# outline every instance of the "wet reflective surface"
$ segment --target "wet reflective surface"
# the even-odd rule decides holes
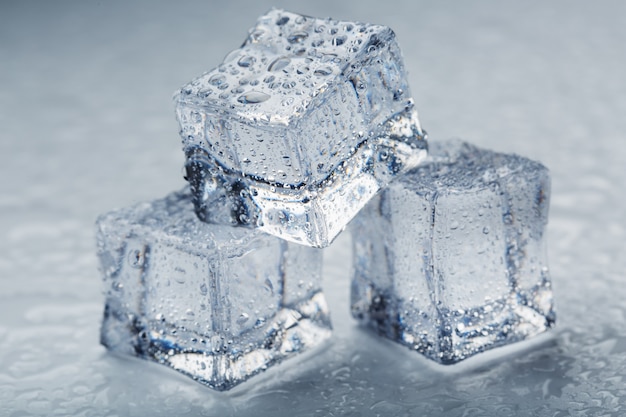
[[[88,416],[253,415],[395,415],[504,416],[623,415],[626,408],[626,299],[624,247],[626,231],[626,191],[623,179],[626,98],[624,4],[529,3],[506,7],[490,2],[450,7],[411,3],[339,3],[330,1],[298,6],[279,3],[275,5],[310,15],[375,22],[393,27],[399,39],[417,108],[432,141],[458,136],[485,148],[518,153],[544,163],[553,172],[548,251],[558,317],[556,328],[536,340],[480,355],[454,367],[441,367],[358,326],[349,316],[350,243],[345,233],[327,250],[324,280],[335,329],[332,341],[312,354],[278,366],[227,393],[216,393],[165,368],[142,361],[122,359],[109,354],[97,342],[104,300],[95,255],[94,219],[100,213],[140,201],[157,198],[183,186],[183,162],[171,94],[186,81],[220,62],[243,31],[272,4],[221,6],[209,3],[162,5],[3,3],[0,7],[0,247],[0,416],[67,414]]]

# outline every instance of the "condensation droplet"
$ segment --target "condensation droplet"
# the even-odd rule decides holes
[[[268,71],[279,71],[283,69],[288,66],[291,61],[289,58],[285,57],[280,57],[272,61],[272,62],[268,67]]]
[[[238,325],[242,325],[248,321],[249,317],[250,316],[246,313],[240,313],[242,314],[238,317],[236,321]]]
[[[256,29],[250,34],[249,38],[250,42],[255,43],[259,43],[257,42],[261,41],[265,34],[265,32],[261,29]]]
[[[340,46],[344,44],[347,39],[347,37],[345,36],[338,36],[333,38],[332,43],[333,46]]]
[[[237,63],[240,67],[247,68],[251,66],[256,62],[256,58],[252,56],[248,55],[247,55],[240,58]]]
[[[214,86],[218,86],[222,84],[226,81],[226,77],[222,74],[216,74],[211,77],[210,77],[208,81],[209,83],[210,84]]]
[[[237,100],[238,102],[244,104],[256,104],[261,103],[269,99],[271,96],[265,93],[257,91],[251,91],[241,96]]]
[[[289,17],[285,16],[283,16],[276,21],[276,25],[278,26],[282,26],[286,24],[289,20]]]
[[[128,262],[131,267],[136,268],[142,268],[144,264],[145,260],[144,250],[142,250],[137,249],[132,251],[128,254]]]
[[[296,43],[300,43],[304,41],[308,37],[308,33],[303,31],[301,32],[296,32],[292,34],[287,38],[288,42],[292,44]]]
[[[332,69],[329,67],[322,67],[315,70],[314,73],[317,76],[327,76],[331,74],[332,74]]]

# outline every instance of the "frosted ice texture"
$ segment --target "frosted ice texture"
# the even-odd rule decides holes
[[[393,32],[384,26],[312,18],[278,10],[273,10],[260,18],[241,48],[230,53],[218,67],[185,85],[175,98],[187,162],[187,178],[192,187],[196,209],[200,219],[211,222],[252,226],[288,240],[316,247],[327,246],[372,196],[398,174],[417,165],[426,155],[426,144],[411,97],[400,51]]]
[[[202,223],[195,216],[189,191],[172,194],[163,199],[112,212],[100,217],[97,223],[98,252],[106,289],[106,304],[100,342],[114,352],[140,357],[166,365],[218,390],[228,389],[280,360],[311,348],[330,336],[331,327],[325,299],[320,289],[322,254],[320,250],[286,242],[257,230]]]
[[[548,170],[541,164],[518,156],[495,153],[458,141],[431,144],[429,161],[392,184],[368,204],[351,225],[354,250],[354,274],[352,288],[352,315],[377,329],[381,333],[441,363],[448,364],[457,362],[482,351],[528,338],[552,327],[555,319],[550,281],[547,265],[544,231],[548,218],[550,179]]]

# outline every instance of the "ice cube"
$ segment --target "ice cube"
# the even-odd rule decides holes
[[[528,338],[552,327],[555,321],[550,280],[548,273],[544,230],[548,219],[550,179],[548,170],[541,164],[522,157],[491,152],[456,140],[441,144],[432,142],[428,161],[392,184],[372,200],[351,224],[354,253],[354,274],[352,286],[352,313],[354,317],[375,328],[382,334],[415,350],[440,363],[448,364],[457,362],[482,351]]]
[[[172,194],[163,199],[112,212],[100,217],[97,223],[98,252],[106,290],[106,304],[100,342],[112,351],[151,360],[168,366],[218,390],[228,389],[281,360],[309,349],[329,337],[331,330],[329,315],[324,296],[320,289],[322,255],[321,250],[287,242],[254,229],[207,224],[199,221],[194,213],[190,192],[185,191]]]
[[[312,18],[274,9],[260,18],[241,48],[230,53],[218,67],[185,85],[175,97],[186,159],[187,178],[192,187],[197,214],[204,221],[258,227],[269,233],[294,242],[317,247],[327,246],[371,197],[397,175],[417,165],[426,155],[426,144],[412,100],[400,51],[393,32],[385,26]]]

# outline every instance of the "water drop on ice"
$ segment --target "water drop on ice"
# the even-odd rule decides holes
[[[303,31],[299,31],[301,32],[296,32],[292,34],[287,38],[288,42],[293,44],[296,43],[300,43],[304,41],[308,36],[308,33]]]
[[[256,104],[261,103],[269,99],[271,96],[265,93],[257,91],[251,91],[241,96],[237,100],[238,102],[244,104]]]
[[[273,71],[273,72],[282,70],[283,69],[288,66],[291,61],[289,58],[285,57],[280,57],[276,59],[268,66],[268,71]]]
[[[332,74],[332,69],[329,67],[322,67],[315,70],[314,73],[317,76],[327,76],[331,74]]]
[[[247,68],[253,65],[256,60],[256,58],[252,56],[248,55],[242,57],[238,60],[237,64],[241,67]]]
[[[244,324],[248,321],[249,317],[250,316],[246,313],[240,313],[242,314],[238,317],[236,321],[238,325],[242,325]]]
[[[347,38],[346,36],[338,36],[334,38],[333,38],[332,42],[333,46],[339,46],[344,44]]]
[[[128,261],[130,265],[131,266],[135,268],[141,268],[144,264],[145,259],[143,251],[137,249],[130,252],[128,256]]]
[[[289,17],[285,16],[283,16],[276,21],[276,25],[278,26],[282,26],[286,24],[289,20]]]
[[[211,77],[210,77],[208,81],[209,83],[210,84],[214,86],[218,86],[225,82],[226,78],[223,74],[216,74]]]

